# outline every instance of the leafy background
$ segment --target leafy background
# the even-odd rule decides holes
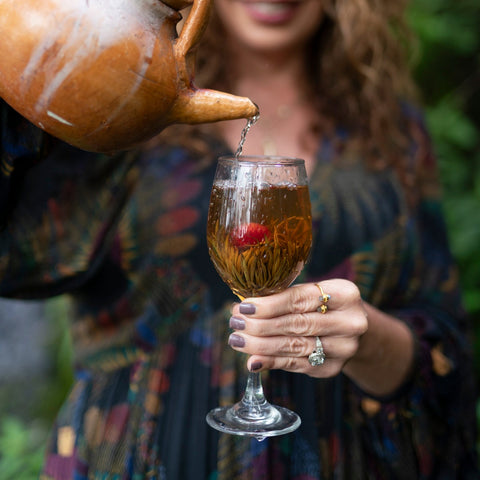
[[[475,334],[476,370],[480,373],[480,153],[480,2],[476,0],[414,0],[409,18],[419,41],[419,60],[415,70],[416,80],[422,91],[428,124],[434,140],[444,191],[444,207],[453,253],[459,266],[466,307],[472,318]]]
[[[475,361],[478,379],[480,376],[480,241],[480,2],[476,0],[413,0],[409,13],[409,20],[417,37],[417,60],[413,70],[422,93],[428,122],[436,148],[444,190],[444,206],[453,252],[459,265],[466,307],[471,316],[474,330]],[[65,325],[66,306],[60,299],[48,301],[45,307],[45,319],[50,331],[57,332],[46,347],[49,363],[47,374],[38,382],[40,386],[27,404],[22,403],[20,408],[15,399],[15,384],[3,385],[0,392],[0,474],[0,480],[35,480],[40,468],[48,427],[68,390],[72,381],[70,344]],[[480,423],[480,402],[477,414]]]

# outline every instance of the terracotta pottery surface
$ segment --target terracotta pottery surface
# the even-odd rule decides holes
[[[211,90],[197,89],[193,84],[193,52],[207,21],[211,0],[86,0],[0,0],[0,35],[3,53],[0,57],[0,96],[22,115],[49,133],[84,150],[107,152],[129,148],[150,138],[172,123],[200,123],[251,117],[257,113],[257,108],[249,99]],[[176,25],[182,18],[179,10],[191,4],[191,8],[180,35],[176,33]]]

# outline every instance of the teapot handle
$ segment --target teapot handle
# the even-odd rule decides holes
[[[198,43],[207,24],[211,5],[211,0],[194,0],[193,3],[192,8],[185,22],[175,45],[176,54],[181,58],[185,58],[191,49]]]

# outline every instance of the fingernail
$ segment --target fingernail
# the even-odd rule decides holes
[[[239,309],[240,313],[245,314],[254,314],[256,310],[255,305],[248,303],[241,303],[239,307]]]
[[[240,336],[235,334],[231,334],[229,337],[228,344],[233,347],[240,347],[240,348],[245,346],[245,342],[244,338]]]
[[[263,365],[262,364],[260,361],[256,361],[251,364],[250,369],[252,371],[257,371],[261,369]]]
[[[243,319],[235,317],[231,317],[229,323],[230,328],[237,330],[244,330],[245,328],[245,322]]]

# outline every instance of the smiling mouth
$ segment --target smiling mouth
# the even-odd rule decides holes
[[[291,19],[299,5],[299,2],[289,1],[246,1],[244,4],[251,17],[258,21],[268,23],[282,23]]]

